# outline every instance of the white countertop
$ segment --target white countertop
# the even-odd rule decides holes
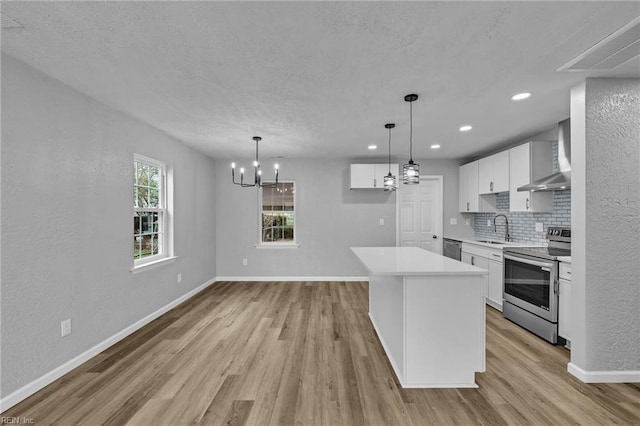
[[[487,247],[498,249],[521,247],[539,247],[546,245],[541,243],[525,242],[507,242],[498,240],[486,239],[477,239],[461,238],[450,236],[445,235],[444,238]]]
[[[483,269],[463,263],[417,247],[351,247],[352,250],[372,275],[436,276],[451,275],[487,275],[487,271]]]
[[[557,256],[558,260],[562,262],[571,263],[571,256]]]

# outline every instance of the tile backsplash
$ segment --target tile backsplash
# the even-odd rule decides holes
[[[476,238],[483,239],[494,239],[503,240],[505,232],[504,218],[500,218],[496,221],[497,225],[497,232],[494,232],[493,219],[497,214],[505,214],[509,221],[509,228],[512,241],[521,242],[546,243],[546,231],[549,226],[571,226],[571,189],[553,192],[553,211],[545,213],[519,212],[509,212],[509,192],[496,194],[496,212],[484,213],[475,213],[474,218],[474,233]],[[543,223],[543,232],[535,232],[535,223]],[[486,225],[489,220],[491,225]]]

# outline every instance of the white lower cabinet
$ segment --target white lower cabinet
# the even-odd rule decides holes
[[[502,311],[503,290],[503,279],[504,275],[502,249],[494,249],[471,243],[463,242],[461,257],[462,262],[479,267],[488,271],[487,281],[485,285],[484,292],[486,303],[498,310]]]
[[[491,259],[489,262],[489,295],[487,301],[491,306],[501,311],[502,311],[503,291],[503,279],[504,275],[503,260],[498,261]]]
[[[570,342],[572,337],[572,292],[571,269],[571,264],[566,262],[560,262],[559,271],[559,300],[558,323],[558,334],[568,341],[567,346],[570,346]]]

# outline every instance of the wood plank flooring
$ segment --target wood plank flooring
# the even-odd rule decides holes
[[[368,292],[367,282],[218,282],[1,415],[34,419],[34,424],[87,425],[174,425],[191,424],[214,425],[285,425],[304,424],[323,425],[534,424],[640,424],[640,384],[584,384],[565,372],[570,353],[564,348],[553,346],[502,318],[500,313],[487,307],[487,372],[476,375],[479,389],[401,389],[367,316]]]

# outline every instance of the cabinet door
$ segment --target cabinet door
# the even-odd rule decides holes
[[[528,143],[510,149],[510,211],[530,211],[531,203],[530,191],[518,192],[517,188],[530,183],[530,144]]]
[[[547,142],[528,142],[528,143],[515,147],[509,150],[510,174],[509,184],[510,200],[510,211],[519,211],[542,212],[553,211],[552,192],[517,191],[517,188],[526,185],[539,178],[549,175],[551,172],[551,168],[549,158],[551,158],[551,143]]]
[[[479,194],[489,194],[509,191],[509,151],[504,151],[479,160],[479,171],[478,173],[479,179],[478,185],[479,189]]]
[[[510,170],[509,157],[510,154],[508,150],[494,155],[493,164],[493,181],[492,192],[495,193],[501,192],[505,192],[509,191],[509,174]]]
[[[567,340],[571,341],[572,337],[572,300],[571,281],[563,279],[559,279],[559,292],[560,290],[559,299],[558,324],[558,334]]]
[[[351,164],[350,188],[374,188],[374,164]]]
[[[479,212],[478,181],[478,162],[476,161],[471,163],[466,164],[459,167],[459,212]]]
[[[493,307],[501,311],[502,311],[503,293],[503,279],[504,275],[503,262],[493,260],[489,260],[489,298],[488,303]]]
[[[490,261],[486,258],[463,251],[461,253],[461,262],[478,267],[489,271],[489,274],[491,274],[489,267]],[[488,300],[489,292],[489,277],[487,276],[484,283],[483,293],[485,297],[485,300]]]
[[[472,255],[472,263],[473,265],[486,270],[490,273],[489,268],[489,260],[486,258],[474,255]],[[488,292],[489,282],[489,275],[485,276],[483,293],[485,297],[485,300],[487,300],[489,296]]]

